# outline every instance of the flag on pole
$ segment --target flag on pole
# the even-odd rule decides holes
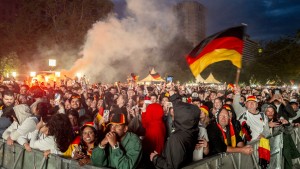
[[[202,41],[187,55],[186,60],[192,72],[195,77],[201,73],[205,68],[211,64],[221,61],[228,60],[232,62],[232,64],[241,69],[242,62],[243,42],[245,26],[239,26],[237,27],[233,27],[210,36]]]

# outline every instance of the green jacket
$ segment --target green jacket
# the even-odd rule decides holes
[[[94,166],[101,167],[107,167],[121,169],[133,169],[137,167],[140,161],[142,154],[142,148],[140,140],[136,134],[129,132],[127,132],[124,138],[117,149],[112,149],[112,147],[108,145],[105,149],[101,149],[99,146],[93,150],[91,159]]]

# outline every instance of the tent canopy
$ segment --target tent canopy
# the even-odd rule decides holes
[[[138,82],[138,83],[151,82],[165,82],[165,80],[161,78],[161,77],[154,69],[153,67],[152,69],[148,75],[148,76]]]
[[[214,84],[218,83],[216,84],[221,83],[217,80],[216,80],[212,74],[211,72],[210,74],[206,80],[205,79],[205,83],[216,83]]]
[[[195,78],[197,83],[205,83],[205,81],[200,74]]]
[[[220,82],[214,78],[214,77],[211,72],[210,74],[207,78],[207,79],[204,80],[200,74],[195,78],[197,83],[206,83],[206,84],[210,83],[217,84],[222,83]]]

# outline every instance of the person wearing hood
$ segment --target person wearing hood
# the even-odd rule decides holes
[[[47,123],[48,121],[54,113],[55,112],[53,108],[51,107],[50,103],[43,102],[39,102],[35,108],[36,109],[31,109],[32,113],[32,115],[25,120],[23,124],[28,124],[32,125],[30,126],[32,130],[24,135],[20,136],[17,140],[17,141],[19,144],[24,146],[24,147],[27,151],[31,151],[31,148],[29,142],[31,140],[34,130],[36,127],[36,126],[41,119],[43,119],[43,122]]]
[[[290,122],[283,118],[277,119],[277,115],[276,108],[273,104],[267,104],[264,111],[268,119],[271,135],[275,135],[279,133],[283,133],[282,138],[283,145],[282,152],[283,157],[284,161],[284,167],[285,169],[289,169],[293,168],[292,158],[293,159],[300,158],[300,154],[291,136],[291,134],[293,131],[293,127]]]
[[[298,99],[293,99],[291,100],[290,100],[289,104],[290,104],[294,111],[294,113],[295,111],[297,115],[294,117],[289,119],[289,122],[293,124],[293,126],[299,126],[300,122],[300,113],[299,104],[297,100]]]
[[[145,136],[142,143],[143,143],[143,152],[145,155],[145,163],[148,162],[147,166],[153,165],[150,163],[149,158],[148,158],[151,152],[155,151],[159,154],[161,154],[163,150],[165,141],[166,139],[166,130],[165,125],[163,119],[164,113],[163,109],[161,105],[157,103],[151,103],[146,109],[146,113],[145,111],[142,115],[142,126],[144,127],[145,131]]]
[[[172,102],[174,110],[174,124],[175,130],[170,136],[161,155],[155,151],[150,154],[150,159],[153,163],[156,168],[168,169],[172,168],[176,169],[181,168],[192,162],[193,158],[193,152],[197,141],[199,129],[198,126],[199,120],[200,110],[197,106],[190,104],[182,102],[179,95],[173,90],[169,90],[170,97],[170,101]]]
[[[152,103],[154,104],[150,104],[146,109],[146,112],[142,114],[142,124],[145,129],[145,136],[143,142],[144,151],[145,151],[150,154],[150,153],[154,151],[158,152],[158,154],[161,154],[163,150],[166,135],[166,131],[165,126],[163,120],[163,116],[164,114],[163,109],[161,105],[157,103]]]
[[[30,132],[33,131],[34,131],[37,120],[33,119],[27,120],[28,117],[32,116],[29,106],[25,104],[21,104],[13,107],[13,112],[12,110],[10,115],[9,115],[13,120],[12,124],[4,131],[3,136],[2,134],[3,139],[7,140],[7,144],[10,145],[11,145],[21,136],[25,135]]]
[[[292,118],[296,116],[297,115],[295,111],[294,111],[292,107],[287,100],[283,99],[282,94],[280,93],[282,93],[280,89],[275,89],[273,92],[273,94],[271,100],[268,102],[271,103],[274,107],[275,105],[276,110],[278,114],[278,117],[282,117],[287,120],[289,120],[289,118]]]

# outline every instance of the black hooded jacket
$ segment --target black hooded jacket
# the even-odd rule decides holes
[[[162,155],[158,155],[153,158],[153,163],[157,169],[176,169],[181,168],[193,161],[192,160],[195,145],[197,142],[199,129],[198,126],[200,115],[200,109],[196,106],[191,104],[185,103],[180,100],[180,96],[177,94],[175,94],[170,97],[170,101],[173,103],[174,115],[174,124],[175,130],[170,136],[166,144]]]

